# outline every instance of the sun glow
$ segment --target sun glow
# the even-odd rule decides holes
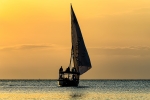
[[[120,0],[93,0],[95,1],[87,0],[83,0],[79,1],[75,0],[43,0],[45,1],[37,0],[0,0],[0,78],[57,78],[58,70],[60,66],[68,66],[70,55],[71,41],[71,37],[70,30],[71,32],[70,17],[70,3],[72,3],[74,9],[85,41],[86,46],[90,56],[93,68],[88,72],[84,74],[81,78],[146,78],[150,79],[149,75],[150,63],[149,61],[150,57],[150,39],[149,41],[150,33],[150,27],[149,29],[150,22],[149,17],[150,19],[150,6],[150,1],[144,1],[138,0],[134,1]],[[28,76],[26,73],[23,72],[28,72]]]

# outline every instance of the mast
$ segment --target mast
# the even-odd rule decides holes
[[[71,4],[71,34],[72,40],[71,38],[72,42],[72,50],[74,66],[76,69],[80,74],[80,75],[84,73],[89,70],[92,66],[91,65],[90,59],[85,45],[84,40],[82,36],[82,35],[77,19],[72,6]]]

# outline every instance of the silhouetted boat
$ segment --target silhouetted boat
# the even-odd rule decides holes
[[[69,66],[64,72],[62,66],[59,71],[59,75],[58,84],[60,86],[78,86],[79,82],[80,75],[81,75],[87,71],[92,67],[91,64],[89,56],[85,45],[84,42],[80,28],[76,17],[74,11],[72,7],[72,4],[71,7],[71,31],[72,43],[71,54]],[[73,61],[74,67],[71,67],[71,62],[73,58]]]

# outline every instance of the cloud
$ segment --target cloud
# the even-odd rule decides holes
[[[91,51],[91,53],[98,55],[121,55],[136,56],[146,56],[150,55],[150,47],[148,46],[130,46],[128,47],[93,47],[89,48],[89,51]]]
[[[0,51],[4,51],[17,50],[23,50],[36,49],[49,48],[55,48],[55,44],[24,44],[20,45],[10,46],[2,47],[1,46]]]
[[[93,68],[89,71],[90,75],[89,78],[96,77],[94,78],[113,79],[149,79],[150,67],[150,60],[149,62],[150,56],[150,46],[129,46],[127,47],[94,47],[88,48],[89,53],[91,60],[91,61]],[[96,75],[92,74],[94,73],[98,73]]]
[[[43,48],[51,48],[55,46],[53,45],[43,45],[45,44],[41,45],[29,44],[24,44],[26,45],[21,45],[17,48],[20,49],[30,49]]]
[[[120,55],[125,56],[150,56],[150,46],[129,46],[127,47],[91,47],[87,48],[87,49],[91,55],[105,55],[109,56],[109,55],[113,56],[111,55],[122,56]],[[0,51],[4,51],[19,50],[24,50],[39,49],[63,49],[61,50],[66,49],[64,50],[68,49],[67,50],[71,48],[69,48],[64,46],[60,46],[53,44],[23,44],[21,45],[9,46],[5,47],[1,47],[0,50]]]

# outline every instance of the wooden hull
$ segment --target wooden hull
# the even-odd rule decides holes
[[[61,86],[78,86],[79,82],[79,80],[70,80],[66,79],[68,80],[63,79],[59,79],[58,81],[58,85]]]

